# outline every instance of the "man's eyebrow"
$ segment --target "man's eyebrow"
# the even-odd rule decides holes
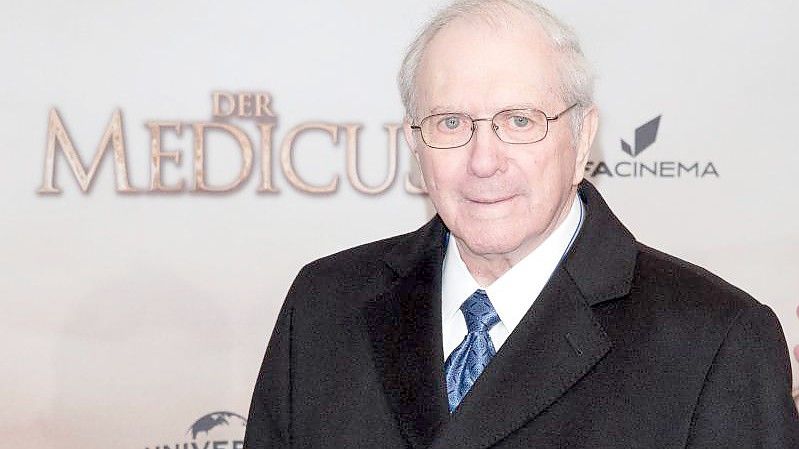
[[[530,103],[519,103],[517,104],[511,104],[503,107],[499,110],[518,109],[539,109],[542,107],[538,104]]]
[[[456,107],[446,105],[442,106],[437,106],[431,109],[430,111],[430,115],[442,113],[444,113],[465,112],[461,109]]]
[[[530,103],[515,103],[501,106],[494,111],[494,113],[507,110],[516,109],[541,109],[540,104]],[[429,115],[444,113],[466,113],[473,116],[473,114],[460,108],[449,105],[444,105],[442,106],[436,106],[430,110]]]

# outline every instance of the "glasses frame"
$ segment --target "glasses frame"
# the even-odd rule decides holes
[[[558,113],[552,116],[547,115],[545,112],[535,108],[512,108],[499,111],[489,118],[472,118],[469,114],[461,112],[448,112],[433,114],[427,116],[420,120],[418,125],[410,124],[411,130],[418,130],[422,139],[426,146],[436,149],[450,149],[462,147],[468,145],[473,137],[477,127],[475,122],[484,121],[490,121],[492,126],[492,130],[499,140],[505,143],[513,145],[530,144],[539,142],[545,139],[548,134],[550,121],[555,121],[578,105],[580,103],[575,103]],[[422,122],[434,116],[448,115],[449,114],[460,114],[469,118],[472,122],[471,129],[471,133],[468,140],[461,145],[441,147],[430,145],[426,140],[421,128]],[[498,132],[499,126],[494,123],[494,119],[501,114],[514,111],[529,111],[531,110],[543,114],[546,120],[546,128],[544,134],[540,139],[529,142],[508,142],[502,139]]]

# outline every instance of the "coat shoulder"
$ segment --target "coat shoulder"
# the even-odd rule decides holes
[[[299,272],[290,289],[287,299],[296,307],[325,308],[326,304],[338,307],[355,306],[385,290],[392,282],[396,275],[385,260],[385,256],[392,253],[410,251],[413,242],[418,240],[418,231],[394,236],[352,247],[317,259],[305,265]]]
[[[644,308],[663,317],[671,317],[697,329],[712,330],[722,333],[742,314],[763,308],[763,305],[746,292],[704,268],[637,242],[638,253],[635,276],[630,296],[639,298],[646,304]]]
[[[407,233],[386,238],[352,247],[317,259],[307,264],[302,270],[317,277],[326,278],[330,277],[340,280],[350,278],[363,279],[363,277],[377,270],[382,270],[385,265],[382,257],[394,251],[399,250],[413,239],[417,231]]]
[[[679,258],[665,253],[637,242],[638,254],[638,276],[655,276],[669,282],[676,292],[686,296],[713,294],[713,298],[734,302],[743,307],[756,306],[761,304],[746,292],[726,281],[717,275],[702,267]]]

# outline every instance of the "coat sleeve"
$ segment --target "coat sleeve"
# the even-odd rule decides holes
[[[786,343],[779,321],[770,308],[764,305],[758,305],[742,311],[728,331],[709,369],[693,416],[687,447],[699,449],[722,448],[753,448],[776,449],[799,448],[799,419],[795,405],[791,397],[791,368]]]
[[[294,314],[293,299],[302,289],[303,269],[295,280],[280,311],[257,378],[250,407],[245,434],[244,449],[288,449],[291,444],[292,332]]]

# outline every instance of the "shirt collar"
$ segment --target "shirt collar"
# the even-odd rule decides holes
[[[584,205],[577,194],[568,214],[562,223],[535,249],[490,285],[484,288],[500,319],[511,332],[526,313],[573,242],[582,223]],[[461,258],[454,238],[449,238],[442,270],[442,318],[445,322],[458,312],[461,305],[475,290],[482,288],[473,277]]]

